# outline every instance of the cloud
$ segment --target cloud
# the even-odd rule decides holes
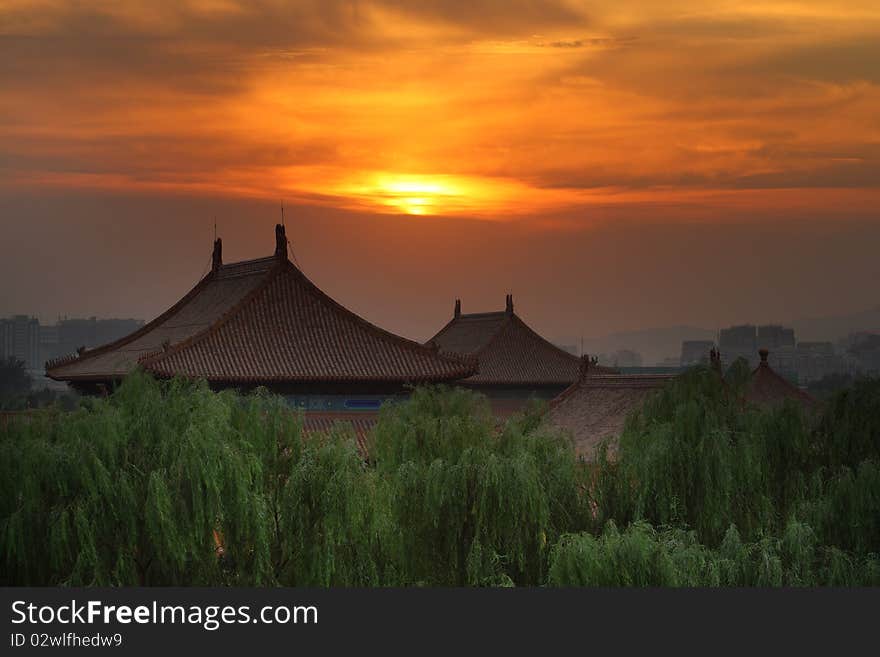
[[[846,11],[821,2],[738,4],[677,0],[660,6],[650,2],[583,3],[571,1],[372,1],[239,2],[214,0],[186,2],[112,3],[9,3],[0,10],[0,162],[6,182],[201,190],[258,195],[289,193],[320,203],[364,207],[364,191],[376,179],[463,180],[481,195],[466,209],[485,215],[525,214],[568,205],[593,207],[600,192],[617,204],[624,189],[634,204],[653,192],[663,204],[677,192],[683,204],[697,192],[756,188],[877,189],[876,153],[869,147],[880,142],[880,85],[873,62],[880,57],[880,14],[871,3],[853,2]],[[388,210],[378,191],[375,208]]]

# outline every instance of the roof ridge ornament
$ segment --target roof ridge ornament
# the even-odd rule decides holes
[[[279,258],[287,259],[287,240],[284,224],[276,224],[275,229],[276,245],[275,252],[275,256]]]
[[[722,369],[721,355],[719,350],[713,346],[710,351],[709,355],[711,368],[721,373]]]
[[[513,298],[512,294],[506,294],[506,306],[505,311],[508,315],[512,315],[514,311]]]
[[[217,272],[222,265],[222,241],[219,237],[214,240],[212,259],[212,271]]]
[[[760,360],[761,358],[760,367],[768,367],[768,358],[769,352],[767,348],[762,348],[759,350]]]
[[[588,375],[591,363],[589,354],[583,354],[580,359],[578,377],[579,375],[579,380],[583,381]]]
[[[455,300],[454,309],[454,318],[459,318],[461,315],[461,302],[460,298]]]

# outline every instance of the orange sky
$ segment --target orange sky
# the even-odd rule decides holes
[[[81,199],[83,194],[173,199],[181,197],[290,206],[329,218],[340,212],[363,218],[399,214],[412,221],[463,220],[521,223],[527,230],[579,235],[609,221],[643,225],[667,222],[724,223],[825,221],[828,226],[851,220],[875,222],[880,201],[880,7],[876,0],[816,1],[625,0],[584,2],[573,0],[398,0],[273,2],[227,0],[86,2],[0,0],[0,195]],[[246,230],[232,219],[226,225],[242,234]],[[494,280],[499,299],[506,283]],[[1,221],[27,220],[4,213]],[[608,328],[635,321],[609,321]]]
[[[783,189],[847,189],[828,196],[831,203],[875,204],[878,199],[880,7],[876,2],[519,2],[515,1],[315,2],[21,2],[0,1],[5,60],[0,102],[7,184],[192,191],[323,204],[360,210],[502,218],[564,208],[646,201],[691,203],[733,189],[745,204],[789,205]],[[807,193],[811,203],[823,203],[821,195]]]

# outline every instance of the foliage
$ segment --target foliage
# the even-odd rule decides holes
[[[5,398],[26,393],[30,389],[31,383],[31,379],[26,370],[24,362],[14,357],[9,357],[0,361],[0,398]]]
[[[791,520],[780,538],[764,536],[751,543],[743,543],[735,527],[731,525],[718,549],[710,549],[698,542],[695,533],[680,529],[669,528],[659,531],[644,521],[634,522],[621,533],[611,521],[599,537],[587,533],[565,535],[554,548],[550,569],[550,584],[557,586],[623,587],[688,586],[751,586],[768,587],[791,586],[880,586],[880,559],[874,553],[858,559],[836,548],[820,547],[810,526]]]
[[[41,389],[33,389],[33,380],[27,371],[24,362],[14,357],[10,357],[0,360],[0,411],[16,411],[43,408],[55,406],[65,410],[73,410],[76,406],[76,395],[71,392],[58,392],[45,387]]]
[[[377,471],[390,487],[391,512],[397,531],[397,549],[404,582],[434,585],[535,584],[542,583],[549,544],[564,528],[573,526],[582,510],[578,490],[578,472],[571,444],[558,436],[522,431],[530,422],[528,417],[519,418],[497,434],[485,399],[464,389],[425,388],[416,390],[407,404],[384,407],[372,447]]]
[[[824,400],[830,399],[833,395],[843,390],[852,386],[856,380],[853,375],[844,373],[832,373],[826,375],[820,379],[811,382],[807,384],[807,391],[816,398]]]
[[[25,407],[25,399],[31,389],[31,378],[26,370],[24,362],[14,357],[10,357],[0,360],[0,410],[17,410]]]
[[[0,428],[0,583],[39,585],[264,585],[323,586],[428,585],[746,586],[880,585],[880,381],[861,381],[834,396],[816,416],[807,416],[794,404],[767,410],[743,405],[741,381],[723,382],[716,371],[698,367],[652,396],[628,421],[612,458],[608,445],[588,467],[577,460],[568,438],[545,427],[538,403],[502,425],[492,418],[486,399],[468,390],[434,387],[416,388],[408,401],[383,407],[365,461],[350,430],[340,425],[326,434],[304,434],[301,416],[267,390],[213,392],[206,384],[181,380],[159,381],[136,371],[107,399],[84,398],[73,412],[42,412]]]
[[[357,544],[336,548],[333,541],[345,542],[338,530],[352,519],[344,513],[363,496],[363,487],[350,471],[363,469],[347,437],[311,444],[302,439],[301,422],[279,399],[261,392],[243,399],[233,392],[214,393],[205,385],[176,380],[166,384],[136,372],[107,400],[91,399],[77,412],[62,417],[46,415],[33,422],[10,425],[0,444],[0,548],[3,554],[0,577],[6,583],[93,585],[180,584],[327,584],[348,581],[353,568],[345,558],[363,565]],[[350,500],[340,510],[330,506],[338,499]],[[296,531],[305,523],[312,534]],[[342,490],[354,480],[359,487]],[[312,552],[298,550],[305,543]]]

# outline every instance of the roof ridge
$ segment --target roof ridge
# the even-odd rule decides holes
[[[364,319],[335,300],[316,285],[295,265],[285,258],[269,271],[262,281],[209,327],[172,347],[166,351],[142,357],[138,362],[149,370],[166,358],[179,353],[207,339],[235,317],[275,280],[282,273],[290,274],[297,277],[306,285],[308,292],[344,315],[349,317],[364,328],[373,332],[383,339],[398,343],[414,352],[436,357],[461,367],[461,377],[471,376],[476,370],[476,362],[451,354],[447,354],[381,328]]]
[[[393,342],[401,342],[406,346],[419,353],[427,353],[460,365],[469,366],[468,359],[461,357],[467,355],[459,355],[441,351],[437,348],[424,345],[416,341],[397,334],[382,328],[374,324],[343,305],[321,289],[313,282],[297,267],[289,261],[285,261],[294,274],[300,277],[318,297],[328,302],[334,307],[360,324],[365,328],[385,339],[389,339]]]
[[[597,389],[603,386],[589,385],[604,382],[636,381],[647,378],[651,381],[662,382],[669,382],[681,375],[675,374],[626,374],[618,373],[616,374],[590,374],[574,382],[548,402],[548,409],[559,405],[580,389]],[[619,385],[605,387],[621,389],[656,389],[660,386],[634,386]]]
[[[550,347],[561,355],[571,360],[580,361],[580,358],[561,348],[551,342],[542,336],[533,329],[515,313],[510,314],[511,320],[516,320],[519,324],[533,336]]]
[[[47,361],[46,366],[46,375],[54,380],[58,380],[50,374],[50,370],[76,362],[80,362],[108,352],[130,343],[151,331],[175,313],[193,298],[214,276],[215,272],[211,270],[192,287],[190,291],[165,311],[135,331],[118,339],[76,355],[71,355],[54,360],[64,360],[60,362]]]
[[[796,394],[812,403],[818,402],[810,393],[796,385],[781,375],[772,368],[767,361],[763,361],[755,368],[750,377],[748,385],[750,387],[756,376],[764,369],[764,376],[770,376],[775,380]]]
[[[504,319],[498,326],[492,335],[474,354],[478,356],[489,348],[499,337],[503,332],[505,328],[511,325],[511,320],[516,315],[504,313]]]
[[[509,317],[509,314],[505,311],[490,311],[481,313],[463,313],[458,315],[454,315],[433,337],[426,341],[426,345],[430,343],[435,342],[446,332],[464,319],[493,319]],[[501,322],[486,345],[498,334],[506,322]],[[448,352],[451,353],[460,353],[458,352]],[[482,348],[476,351],[481,351]]]
[[[268,270],[260,283],[246,294],[209,326],[166,350],[159,351],[145,354],[138,358],[138,364],[148,369],[166,358],[210,337],[214,332],[227,323],[248,303],[274,279],[282,269],[280,262]]]
[[[507,311],[489,311],[477,313],[464,313],[460,314],[457,318],[454,317],[453,319],[459,319],[490,318],[504,316],[508,315]]]

